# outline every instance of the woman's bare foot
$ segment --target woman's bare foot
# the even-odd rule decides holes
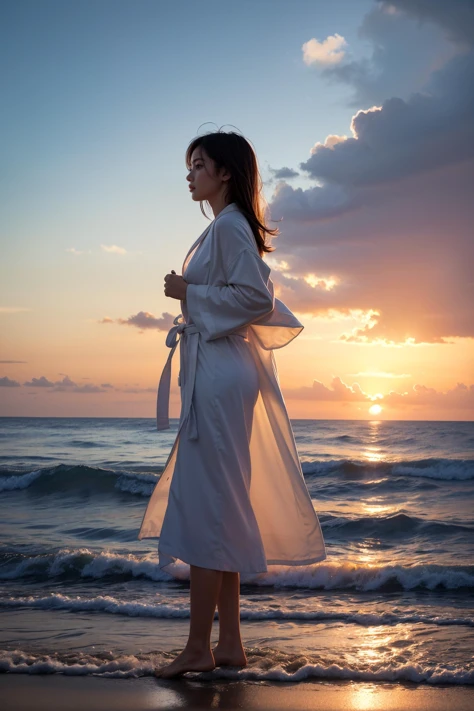
[[[234,645],[233,647],[218,643],[216,647],[212,650],[214,657],[216,666],[238,666],[245,667],[247,664],[247,659],[243,647]]]
[[[161,678],[171,678],[185,673],[189,671],[212,671],[216,665],[213,654],[211,650],[205,651],[196,651],[185,648],[171,663],[155,670],[154,675]]]

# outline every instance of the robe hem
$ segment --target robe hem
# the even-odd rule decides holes
[[[163,550],[163,555],[172,559],[171,560],[162,564],[158,563],[159,570],[165,570],[169,567],[175,565],[177,560],[189,565],[227,572],[238,572],[244,574],[259,574],[268,572],[267,568],[260,570],[241,569],[237,570],[230,570],[227,568],[205,565],[199,565],[198,563],[194,563],[177,554],[176,555],[165,553]],[[290,561],[282,559],[271,559],[266,561],[266,565],[272,565],[299,566],[308,565],[321,562],[327,559],[327,554],[325,553],[319,556],[307,559],[295,561]]]
[[[157,483],[154,488],[155,490],[168,467],[170,462],[171,461],[175,450],[179,444],[179,441],[183,422],[179,421],[176,435],[171,450],[163,467],[163,471],[161,473]],[[152,497],[150,497],[144,512],[136,540],[141,540],[145,538],[160,538],[163,521],[162,519],[160,526],[160,531],[158,534],[148,535],[143,530],[143,525],[148,512],[148,509],[151,504]]]
[[[197,567],[201,567],[213,570],[216,570],[224,572],[238,572],[244,574],[257,574],[264,573],[268,572],[267,568],[259,570],[242,569],[236,570],[232,570],[225,568],[215,566],[203,565],[198,563],[194,563],[177,554],[175,555],[162,552],[166,557],[171,558],[171,560],[162,564],[158,561],[158,566],[160,570],[165,570],[169,567],[175,565],[177,560],[188,565],[193,565]]]
[[[276,565],[295,566],[299,566],[308,565],[314,563],[321,562],[327,558],[326,554],[313,558],[302,560],[297,561],[277,560],[267,560],[267,565]]]

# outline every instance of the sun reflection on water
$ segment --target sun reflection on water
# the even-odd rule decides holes
[[[375,626],[368,626],[361,630],[356,640],[358,649],[353,659],[353,664],[358,668],[362,667],[372,670],[379,668],[388,668],[397,658],[400,662],[401,648],[412,648],[411,632],[408,628],[402,631],[397,624],[396,628],[377,625]],[[377,685],[369,684],[357,684],[354,688],[351,697],[351,708],[369,710],[373,708],[380,708],[380,699],[377,694],[378,690]]]
[[[356,711],[369,711],[372,709],[381,709],[377,692],[378,690],[375,684],[365,684],[361,682],[354,684],[350,698],[350,708]]]
[[[367,461],[372,462],[380,462],[383,460],[383,456],[381,452],[381,448],[373,446],[368,446],[365,451],[362,451],[362,455]]]
[[[398,510],[398,506],[393,504],[380,503],[380,497],[370,497],[365,501],[361,501],[360,503],[362,507],[362,515],[369,516],[387,516],[396,514]]]

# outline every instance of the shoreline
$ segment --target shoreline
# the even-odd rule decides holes
[[[224,708],[230,711],[244,708],[248,711],[303,711],[316,708],[320,711],[360,711],[364,709],[375,711],[471,711],[474,703],[474,690],[470,686],[440,685],[433,686],[402,683],[328,682],[324,681],[295,683],[209,680],[204,681],[191,676],[166,681],[150,677],[120,679],[89,676],[78,677],[61,674],[33,675],[22,673],[0,673],[0,693],[3,711],[82,711],[86,708],[90,711],[158,711],[164,709],[197,709]]]

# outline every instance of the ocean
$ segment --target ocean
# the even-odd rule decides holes
[[[196,676],[200,678],[288,681],[293,683],[310,679],[415,682],[419,684],[474,684],[474,422],[291,420],[307,486],[321,521],[328,555],[324,562],[304,567],[270,566],[267,574],[241,575],[241,630],[249,665],[243,669],[220,668]],[[146,504],[171,449],[179,421],[171,420],[171,430],[157,432],[154,419],[108,418],[11,418],[0,418],[0,671],[129,677],[151,675],[154,668],[168,662],[184,647],[189,629],[189,566],[180,565],[173,576],[157,569],[157,539],[136,540]],[[218,641],[218,617],[216,612],[212,640]]]

